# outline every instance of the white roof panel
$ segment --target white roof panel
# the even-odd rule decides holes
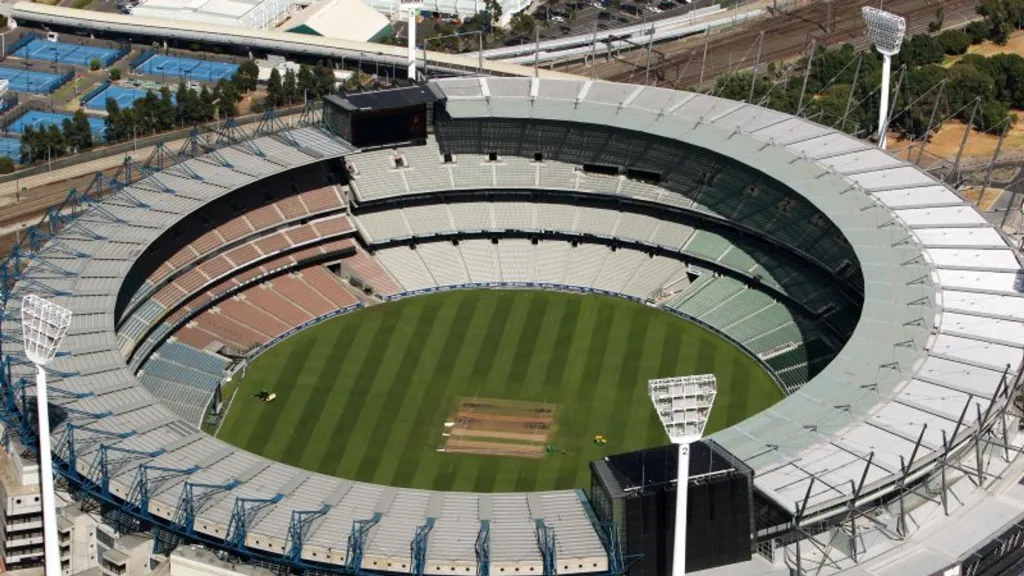
[[[988,222],[971,206],[962,205],[957,207],[924,208],[896,210],[896,214],[909,226],[913,228],[922,227],[963,226],[986,226]]]
[[[991,342],[1010,343],[1019,347],[1024,343],[1024,324],[1013,320],[1005,320],[951,312],[945,312],[942,317],[942,331],[969,336]],[[1020,353],[1016,361],[1020,361]]]
[[[1024,322],[1024,297],[1008,295],[987,294],[974,292],[964,292],[952,290],[948,290],[943,292],[943,307],[947,310],[956,310],[973,313],[1008,317],[1019,320]]]
[[[955,206],[964,204],[962,199],[946,187],[937,185],[933,186],[915,187],[903,189],[880,191],[872,194],[893,209],[935,206]]]
[[[995,229],[986,227],[987,228],[928,228],[915,231],[917,238],[927,247],[1003,247],[1007,244]]]
[[[976,290],[996,292],[1004,292],[1012,294],[1020,294],[1017,287],[1018,273],[955,270],[947,269],[939,269],[937,272],[940,282],[944,288],[960,288],[970,290]]]
[[[978,364],[996,369],[1003,369],[1007,364],[1014,365],[1019,363],[1024,355],[1020,346],[1012,346],[1005,344],[993,343],[978,339],[968,338],[947,334],[940,334],[935,341],[932,349],[933,353],[959,360]]]
[[[930,249],[928,253],[934,263],[940,267],[975,268],[1015,272],[1019,267],[1018,261],[1009,249],[999,250],[936,249]]]

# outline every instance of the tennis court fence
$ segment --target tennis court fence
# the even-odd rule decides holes
[[[39,35],[34,33],[28,33],[23,35],[13,43],[7,46],[6,51],[4,56],[14,53],[21,48],[27,45],[35,39],[39,38]]]
[[[145,50],[131,61],[128,66],[129,70],[134,70],[146,61],[159,53],[159,50],[154,48],[150,48]]]
[[[84,105],[98,95],[106,90],[112,83],[109,81],[104,81],[83,95],[80,100],[80,104]]]

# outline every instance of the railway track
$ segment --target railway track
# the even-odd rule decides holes
[[[808,52],[812,39],[818,46],[851,43],[858,49],[870,47],[860,9],[867,4],[877,6],[877,0],[835,0],[830,10],[828,3],[820,1],[788,12],[779,12],[767,19],[711,33],[707,43],[707,58],[704,60],[705,36],[694,37],[655,46],[650,56],[650,73],[646,72],[649,57],[646,49],[638,49],[599,61],[592,71],[590,64],[580,64],[567,68],[568,72],[620,82],[646,82],[653,85],[707,90],[718,76],[732,72],[752,68],[757,57],[759,38],[764,34],[760,60],[762,64],[792,60]],[[941,7],[944,12],[944,28],[956,27],[978,17],[976,12],[977,0],[890,0],[885,3],[885,9],[904,16],[908,24],[908,36],[927,31],[929,23],[935,20],[937,10]]]

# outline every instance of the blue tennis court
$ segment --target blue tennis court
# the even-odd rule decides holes
[[[61,63],[84,66],[89,65],[93,59],[98,59],[103,67],[107,67],[113,64],[120,56],[120,52],[115,49],[81,45],[59,42],[51,42],[37,38],[16,50],[12,55],[16,57],[39,60],[55,61]]]
[[[177,78],[193,81],[217,82],[221,79],[230,79],[238,69],[237,64],[160,55],[155,55],[138,66],[134,71],[147,75]]]
[[[85,102],[85,107],[92,110],[106,110],[106,103],[108,98],[114,99],[121,109],[131,108],[138,99],[145,97],[149,90],[142,88],[138,88],[127,86],[115,86],[113,85],[108,87],[101,92]],[[173,91],[171,95],[172,101],[176,101]]]
[[[21,69],[21,68],[0,67],[0,79],[5,79],[10,82],[9,89],[14,91],[41,94],[47,94],[53,91],[62,84],[64,78],[60,75],[52,73]]]
[[[65,119],[72,120],[72,114],[68,114],[34,110],[30,110],[7,127],[7,131],[15,133],[22,133],[27,125],[37,130],[55,123],[59,128]],[[89,124],[94,137],[102,138],[106,128],[105,122],[104,118],[88,117]]]
[[[0,137],[0,156],[8,156],[20,164],[21,154],[21,139],[4,137]]]

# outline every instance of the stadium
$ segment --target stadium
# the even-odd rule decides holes
[[[828,573],[930,573],[984,561],[979,525],[992,537],[1016,512],[993,498],[949,516],[1011,462],[1021,364],[1020,262],[1002,235],[944,184],[868,143],[800,118],[715,97],[650,87],[580,80],[481,77],[436,80],[401,94],[383,92],[332,98],[294,127],[268,120],[249,138],[227,127],[215,141],[200,138],[110,182],[114,193],[73,192],[4,264],[3,381],[5,419],[33,438],[33,368],[20,349],[19,305],[32,292],[73,311],[71,330],[49,373],[55,466],[70,488],[119,522],[158,533],[161,546],[194,541],[254,563],[307,573],[505,574],[622,574],[630,561],[614,525],[602,517],[581,467],[605,454],[589,437],[606,434],[617,451],[665,445],[643,390],[647,378],[718,372],[721,395],[708,444],[753,473],[749,548],[776,566]],[[470,398],[479,416],[495,406],[494,420],[547,410],[525,441],[509,426],[453,439],[442,429]],[[354,110],[378,114],[372,128],[338,117]],[[216,439],[206,422],[213,411],[227,414]],[[943,531],[943,539],[914,540],[925,529]],[[570,417],[585,396],[590,417]],[[259,403],[250,396],[267,391],[277,400]],[[855,572],[874,560],[883,570]],[[386,115],[397,107],[423,115]],[[403,435],[389,431],[409,420]]]

